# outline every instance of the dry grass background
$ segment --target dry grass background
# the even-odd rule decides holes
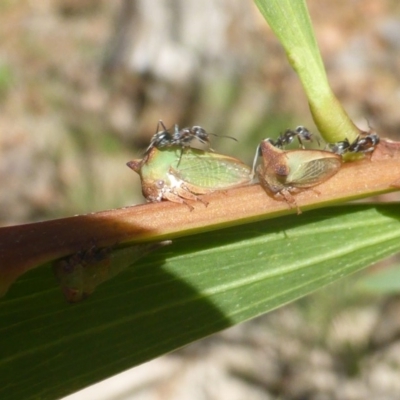
[[[213,145],[218,151],[230,153],[250,162],[257,142],[264,137],[277,135],[281,130],[300,124],[313,127],[305,98],[298,80],[287,64],[282,49],[251,3],[225,0],[206,0],[198,7],[196,0],[176,0],[174,9],[165,0],[135,1],[56,0],[36,2],[7,0],[0,5],[0,184],[0,221],[4,225],[117,207],[142,201],[137,177],[125,167],[125,162],[141,155],[160,118],[169,126],[177,122],[183,125],[200,124],[210,132],[233,135],[241,141],[239,145],[226,139]],[[399,130],[400,115],[397,111],[399,92],[399,24],[400,6],[394,1],[367,1],[309,1],[309,7],[332,86],[354,120],[361,126],[371,125],[385,136],[395,136]]]
[[[181,125],[200,124],[211,132],[236,136],[240,144],[224,139],[215,141],[214,148],[251,162],[256,144],[263,138],[300,124],[313,128],[306,100],[297,78],[288,66],[281,48],[251,2],[227,0],[146,0],[80,0],[27,1],[5,0],[0,3],[0,221],[2,226],[125,206],[142,201],[138,177],[125,166],[126,161],[141,156],[160,118],[169,126],[177,122]],[[399,304],[396,298],[366,299],[341,285],[322,294],[220,334],[135,370],[128,376],[126,392],[111,398],[160,399],[274,399],[400,399],[400,340]],[[350,115],[360,127],[372,126],[383,136],[398,138],[400,130],[400,4],[394,0],[309,0],[308,5],[332,87]]]

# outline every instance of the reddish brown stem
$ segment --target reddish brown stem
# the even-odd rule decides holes
[[[168,202],[140,205],[102,212],[23,225],[0,228],[0,296],[5,293],[11,284],[22,274],[46,262],[89,248],[94,244],[99,247],[119,244],[161,240],[245,223],[291,213],[296,213],[296,209],[290,209],[285,201],[276,200],[268,194],[257,184],[203,196],[203,201],[209,203],[207,207],[201,202],[192,203],[194,209],[191,212],[187,206]],[[344,201],[366,197],[399,189],[400,173],[400,143],[383,141],[375,151],[372,158],[345,164],[335,176],[315,187],[317,190],[307,190],[295,195],[296,202],[302,211]]]

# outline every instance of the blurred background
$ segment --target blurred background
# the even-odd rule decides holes
[[[3,226],[108,209],[143,202],[138,176],[125,165],[127,161],[141,157],[161,118],[168,128],[177,122],[179,126],[202,125],[208,132],[236,137],[239,142],[220,137],[213,140],[213,149],[251,163],[257,144],[265,137],[275,137],[287,128],[304,125],[316,133],[301,85],[285,59],[284,51],[250,0],[56,0],[30,1],[3,0],[0,6],[0,222]],[[400,299],[396,296],[370,295],[357,289],[357,277],[301,301],[135,369],[106,385],[114,394],[103,389],[91,398],[118,399],[333,399],[400,399]],[[400,138],[400,3],[395,0],[308,0],[308,6],[332,88],[358,127],[368,130],[368,124],[383,137]]]

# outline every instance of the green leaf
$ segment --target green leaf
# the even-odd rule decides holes
[[[352,143],[360,133],[348,116],[331,90],[325,71],[323,63],[315,37],[305,0],[255,0],[256,5],[280,41],[286,52],[290,64],[299,76],[306,94],[315,123],[326,141],[333,143],[343,140],[347,137]]]
[[[0,349],[0,398],[13,399],[54,399],[70,393],[109,376],[171,351],[191,342],[271,310],[296,299],[350,274],[400,250],[400,211],[398,203],[377,206],[357,205],[323,209],[305,213],[300,216],[288,216],[181,238],[139,262],[117,277],[101,285],[91,297],[85,301],[72,305],[65,302],[49,268],[38,268],[22,276],[12,287],[7,295],[0,303],[0,337],[2,345]]]

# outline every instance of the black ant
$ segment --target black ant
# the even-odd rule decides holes
[[[208,133],[205,129],[200,126],[187,127],[180,129],[176,123],[172,134],[165,126],[164,123],[160,120],[157,126],[157,133],[152,138],[150,144],[146,150],[145,154],[148,154],[153,147],[160,148],[164,147],[177,146],[184,148],[191,147],[191,142],[196,139],[201,143],[207,145],[210,151],[215,151],[210,148],[210,144],[209,135],[218,136],[212,133]],[[219,137],[226,137],[236,141],[238,140],[230,136],[221,136]],[[162,130],[158,130],[161,124]]]
[[[304,148],[303,141],[312,141],[313,134],[307,130],[304,126],[299,126],[294,130],[288,129],[275,140],[269,139],[265,139],[275,147],[282,149],[285,146],[292,143],[296,137],[301,147]]]
[[[303,126],[298,126],[295,130],[287,129],[283,134],[282,132],[276,140],[268,138],[263,141],[269,142],[273,146],[282,149],[287,145],[291,144],[296,137],[302,149],[304,149],[303,141],[312,141],[313,134],[309,130]],[[261,143],[257,148],[255,157],[253,161],[252,173],[253,178],[255,174],[255,169],[258,157],[262,156]]]
[[[372,133],[362,137],[358,136],[351,144],[347,138],[345,140],[329,145],[330,150],[338,155],[342,155],[346,153],[365,153],[372,152],[375,148],[375,146],[379,143],[380,139],[376,133]]]

